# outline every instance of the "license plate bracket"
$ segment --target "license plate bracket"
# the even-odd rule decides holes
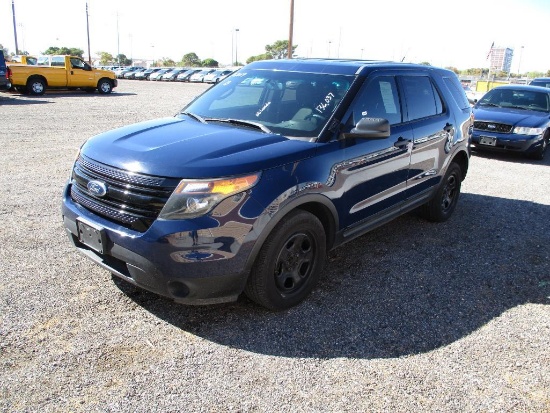
[[[496,146],[497,140],[496,138],[491,137],[481,136],[479,140],[479,143],[482,145],[492,146]]]
[[[85,245],[89,247],[95,251],[101,254],[105,253],[106,241],[106,237],[104,229],[89,223],[77,219],[76,221],[78,232],[78,237],[80,242]]]

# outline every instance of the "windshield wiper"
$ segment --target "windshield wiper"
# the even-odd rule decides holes
[[[204,124],[208,123],[205,120],[205,119],[200,116],[190,112],[181,112],[179,113],[190,117]]]
[[[483,106],[488,106],[499,107],[499,105],[493,103],[485,102],[478,102],[478,105]]]
[[[208,122],[212,121],[215,122],[228,123],[233,125],[237,125],[251,127],[258,129],[266,133],[272,133],[272,131],[264,125],[262,124],[250,121],[235,119],[208,118],[204,120]]]

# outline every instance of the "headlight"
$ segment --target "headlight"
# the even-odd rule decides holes
[[[245,176],[207,180],[189,180],[185,179],[181,181],[170,197],[160,213],[159,218],[174,220],[177,219],[187,219],[203,215],[207,213],[225,198],[244,191],[254,186],[259,181],[260,173]]]
[[[515,127],[513,133],[517,134],[526,135],[539,135],[543,133],[543,128],[538,128],[520,127]]]

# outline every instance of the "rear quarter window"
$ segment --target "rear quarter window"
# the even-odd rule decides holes
[[[458,78],[447,77],[443,77],[444,82],[451,95],[459,108],[464,109],[468,109],[470,106],[469,102],[463,88],[459,82]]]

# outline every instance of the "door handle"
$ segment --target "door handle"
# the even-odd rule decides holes
[[[446,123],[445,127],[443,128],[446,132],[450,133],[453,129],[453,125],[449,123]]]
[[[400,148],[406,147],[411,141],[410,139],[406,139],[402,137],[399,137],[397,141],[394,144],[395,147]]]

